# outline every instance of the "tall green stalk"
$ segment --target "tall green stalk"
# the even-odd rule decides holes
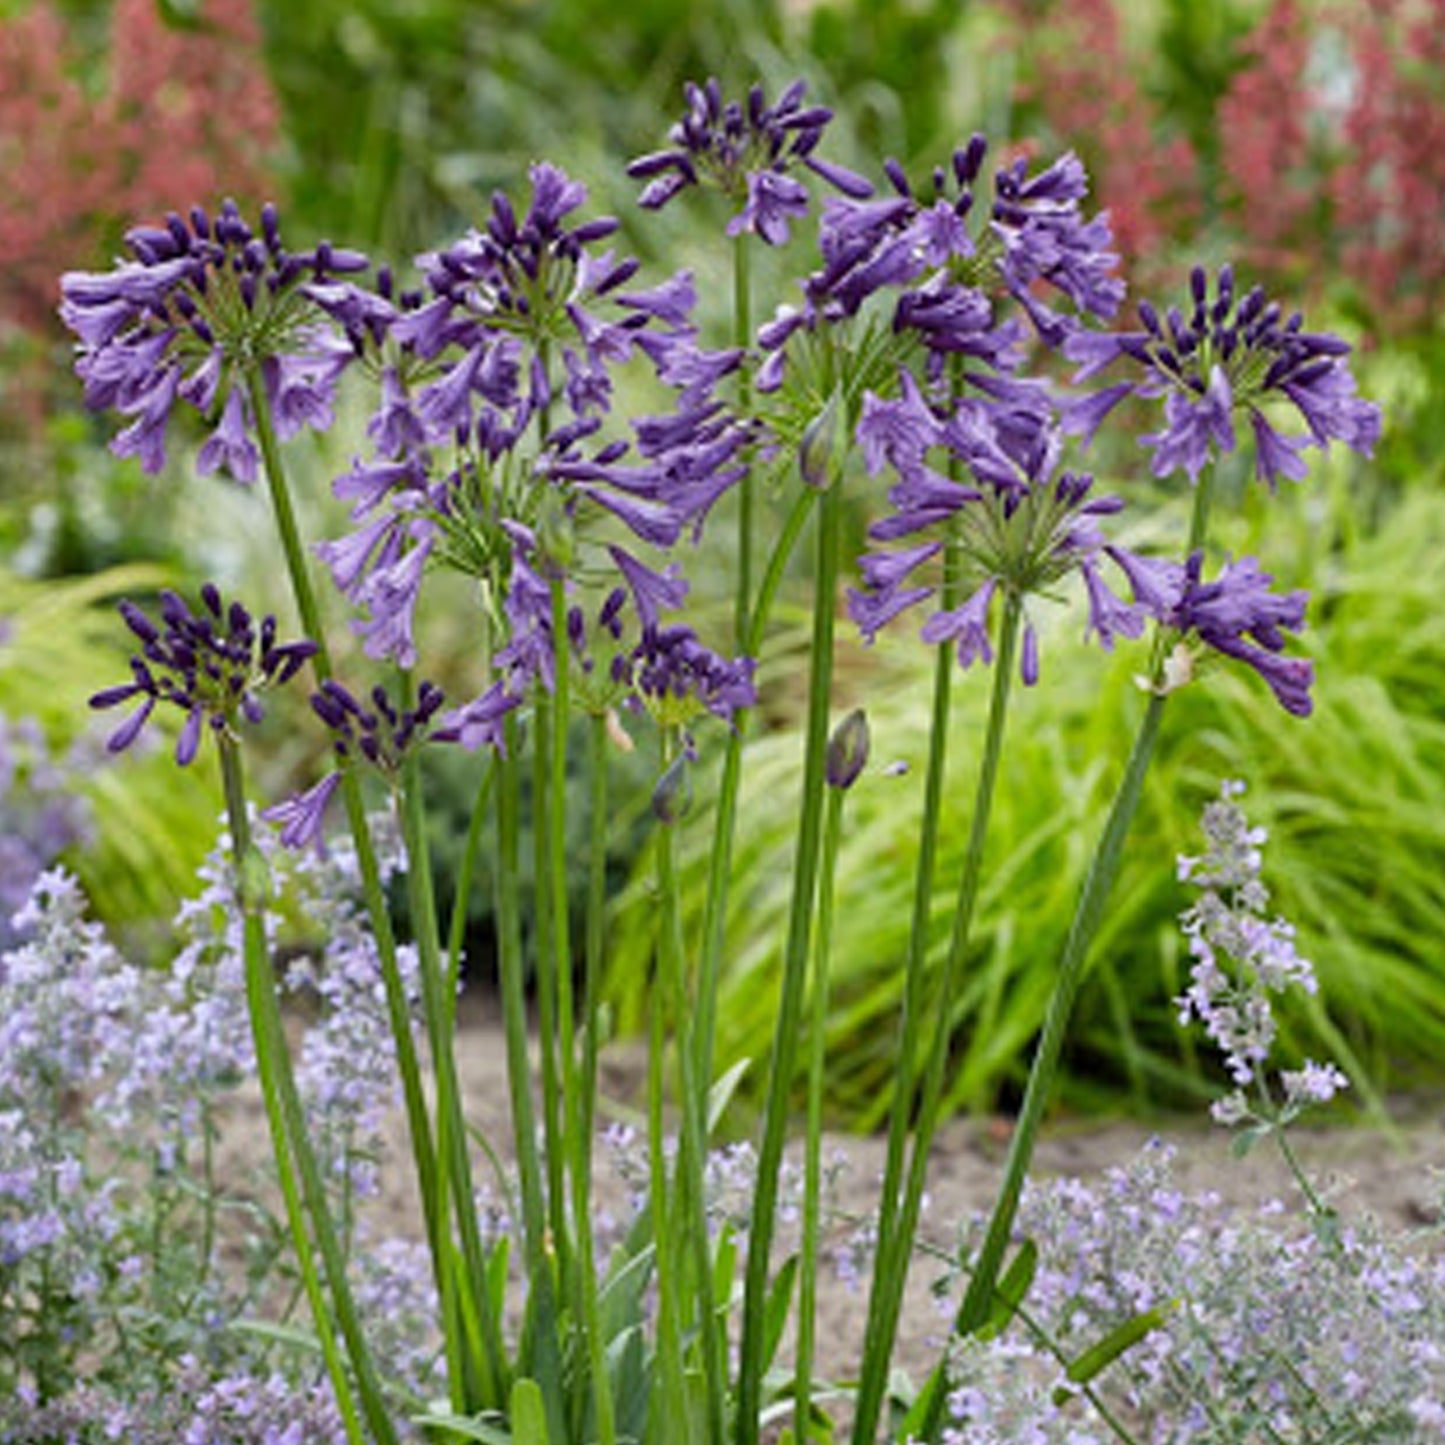
[[[764,1315],[782,1155],[789,1110],[789,1097],[805,992],[820,843],[833,660],[833,643],[840,546],[841,486],[835,478],[822,496],[817,519],[814,613],[811,651],[802,800],[780,1003],[770,1067],[745,1278],[743,1325],[739,1363],[736,1437],[740,1445],[755,1445],[759,1437],[763,1362]]]
[[[530,1289],[527,1345],[530,1358],[526,1360],[542,1391],[550,1435],[559,1443],[567,1439],[562,1397],[560,1352],[556,1332],[557,1306],[554,1258],[549,1242],[541,1160],[538,1154],[529,1065],[524,962],[520,920],[518,870],[521,803],[520,798],[519,727],[511,713],[504,722],[504,755],[500,757],[496,798],[497,865],[495,878],[499,985],[503,1010],[509,1091],[521,1197],[524,1247]]]
[[[603,934],[606,892],[608,744],[605,718],[597,714],[589,719],[589,781],[590,831],[585,923],[581,1078],[568,1101],[573,1110],[572,1134],[576,1144],[572,1200],[581,1308],[599,1445],[617,1445],[615,1410],[600,1319],[594,1233],[591,1208],[592,1150],[600,1026],[598,1003],[603,961]]]
[[[1162,628],[1155,638],[1150,676],[1152,690],[1101,838],[1084,882],[1058,966],[1055,987],[1031,1067],[1024,1098],[1013,1134],[1000,1188],[955,1326],[957,1332],[967,1336],[987,1321],[1037,1137],[1054,1080],[1073,1005],[1108,898],[1119,870],[1123,847],[1140,801],[1144,779],[1153,756],[1167,698],[1164,665],[1174,635]],[[1207,474],[1197,487],[1186,555],[1203,546],[1207,530],[1212,478]],[[939,1427],[945,1402],[941,1374],[936,1370],[929,1383],[930,1397],[923,1438],[933,1438]]]
[[[826,1029],[829,994],[829,973],[835,893],[834,889],[845,787],[833,785],[828,789],[824,820],[816,938],[812,976],[812,995],[808,1028],[809,1053],[804,1172],[804,1196],[799,1271],[798,1339],[796,1349],[794,1434],[799,1442],[808,1442],[812,1415],[812,1372],[815,1352],[817,1275],[820,1247],[822,1102],[826,1056]]]
[[[346,1275],[345,1261],[331,1219],[319,1167],[311,1148],[276,997],[274,973],[266,941],[261,900],[264,883],[256,874],[263,865],[251,839],[239,745],[218,733],[224,793],[243,918],[243,938],[248,1008],[256,1051],[257,1067],[288,1219],[314,1323],[349,1439],[360,1445],[364,1439],[352,1399],[350,1383],[335,1342],[333,1321],[345,1342],[367,1426],[376,1445],[396,1445],[396,1438]],[[323,1262],[329,1299],[324,1295],[307,1228],[307,1215]]]
[[[426,1217],[434,1272],[445,1267],[441,1241],[430,1236],[430,1222],[436,1217],[437,1165],[417,1054],[411,1033],[409,1003],[397,963],[395,939],[358,777],[352,767],[342,769],[341,790],[356,853],[366,908],[379,955],[391,1031],[397,1054],[415,1171]],[[270,496],[295,601],[304,631],[317,648],[311,662],[318,683],[332,679],[334,670],[295,514],[265,389],[258,368],[247,371],[248,395]]]
[[[869,1314],[867,1341],[853,1428],[854,1445],[871,1445],[880,1414],[924,1188],[929,1151],[936,1129],[953,1022],[953,1010],[967,951],[982,872],[985,844],[998,778],[1022,617],[1022,597],[1011,591],[1006,596],[982,756],[975,791],[969,839],[959,883],[948,952],[928,1014],[935,1021],[909,1159],[906,1185],[887,1239],[880,1235]],[[924,1018],[905,1009],[904,1034],[900,1044],[900,1062],[914,1058]],[[895,1095],[894,1125],[901,1123]],[[885,1205],[891,1202],[885,1182]],[[890,1133],[890,1159],[895,1144]]]
[[[725,1347],[718,1328],[707,1226],[703,1165],[706,1151],[705,1102],[708,1084],[697,1072],[689,1032],[681,1026],[687,1003],[685,952],[682,936],[674,855],[675,818],[661,820],[657,832],[657,871],[661,916],[659,934],[660,989],[676,1044],[680,1130],[675,1179],[677,1210],[672,1228],[683,1248],[681,1257],[672,1262],[690,1286],[688,1296],[694,1304],[705,1400],[707,1435],[710,1445],[722,1445],[725,1426],[726,1382]],[[665,740],[664,776],[672,751]]]

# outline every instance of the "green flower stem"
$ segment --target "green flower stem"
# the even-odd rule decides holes
[[[495,778],[494,754],[489,751],[483,775],[474,800],[453,899],[448,932],[447,955],[448,964],[443,996],[449,1011],[448,1029],[454,1026],[472,882],[479,869],[482,843],[488,817],[491,791]]]
[[[664,1116],[665,1094],[664,1062],[667,1039],[667,997],[660,960],[651,987],[647,1081],[648,1171],[648,1205],[654,1249],[657,1296],[656,1347],[658,1390],[648,1409],[651,1424],[653,1409],[660,1407],[662,1419],[677,1429],[688,1417],[683,1357],[680,1294],[680,1268],[668,1181]],[[654,1425],[648,1434],[656,1440],[666,1438]],[[659,828],[656,847],[662,848],[662,832]]]
[[[599,1041],[598,997],[603,959],[603,936],[606,890],[608,744],[605,717],[593,716],[589,720],[590,849],[585,931],[584,1020],[582,1039],[581,1079],[568,1101],[574,1109],[573,1136],[577,1143],[573,1183],[573,1221],[582,1312],[599,1445],[618,1445],[615,1411],[600,1318],[595,1245],[591,1206],[592,1150]]]
[[[568,1438],[562,1401],[561,1362],[556,1329],[556,1293],[531,1088],[518,874],[521,803],[520,794],[519,729],[513,713],[504,720],[504,754],[500,757],[496,804],[497,867],[495,880],[499,979],[506,1044],[508,1082],[521,1197],[524,1248],[531,1293],[528,1304],[529,1365],[543,1394],[550,1439],[561,1443]]]
[[[1172,634],[1162,631],[1156,637],[1152,660],[1150,697],[1100,842],[1084,883],[1059,964],[1056,984],[1030,1071],[1024,1098],[1011,1142],[1004,1178],[957,1322],[958,1332],[966,1334],[978,1328],[988,1317],[989,1308],[1058,1061],[1073,1004],[1107,900],[1119,869],[1123,846],[1141,798],[1143,782],[1153,756],[1167,695],[1161,683]],[[1204,545],[1211,499],[1211,477],[1207,476],[1197,485],[1186,556]],[[938,1391],[935,1413],[942,1408],[942,1391]]]
[[[742,756],[751,719],[751,709],[735,713],[726,749],[716,808],[702,927],[702,947],[692,1044],[700,1078],[711,1083],[715,1041],[717,1000],[725,935],[726,913],[741,775]],[[814,489],[804,487],[800,492],[773,549],[743,645],[743,655],[757,658],[766,625],[792,551],[818,496]]]
[[[852,1439],[871,1445],[881,1407],[924,1188],[929,1151],[936,1130],[953,1021],[953,1009],[968,948],[993,800],[996,792],[1022,616],[1022,597],[1009,591],[1001,624],[983,752],[976,785],[969,839],[960,878],[948,953],[929,1014],[935,1021],[909,1160],[907,1181],[888,1237],[880,1236],[869,1315],[868,1340]],[[905,1010],[904,1037],[900,1045],[900,1063],[915,1056],[923,1017]],[[894,1125],[901,1123],[895,1095]],[[884,1206],[892,1203],[885,1181]],[[947,706],[935,692],[935,705]],[[894,1134],[890,1130],[890,1164]],[[926,925],[926,914],[914,922]],[[911,1109],[911,1092],[904,1105]],[[901,1127],[907,1128],[906,1108]],[[914,995],[921,997],[921,982]]]
[[[356,852],[365,903],[380,960],[389,1018],[402,1083],[416,1178],[428,1222],[436,1216],[437,1169],[419,1064],[411,1032],[408,999],[397,964],[395,940],[358,777],[352,767],[342,769],[341,789]],[[266,394],[257,368],[247,372],[248,393],[273,510],[303,631],[318,648],[311,662],[318,683],[333,678],[334,672],[298,528]],[[428,1238],[435,1272],[444,1268],[441,1241]]]
[[[803,1229],[799,1268],[799,1296],[795,1374],[795,1437],[801,1443],[810,1439],[812,1373],[815,1352],[817,1275],[820,1246],[822,1104],[826,1054],[826,1030],[829,994],[829,966],[834,915],[835,881],[845,788],[829,787],[825,804],[817,923],[809,1026],[809,1058],[804,1171]]]
[[[537,1020],[536,1032],[541,1084],[543,1156],[549,1234],[554,1247],[561,1247],[566,1232],[565,1153],[562,1117],[563,1099],[557,1058],[559,1039],[554,935],[558,924],[551,907],[550,873],[552,861],[550,834],[554,819],[550,805],[552,755],[555,745],[554,718],[548,693],[538,684],[532,689],[532,788],[530,817],[533,831],[533,975]]]
[[[658,826],[656,851],[660,909],[659,946],[662,994],[677,1040],[680,1134],[675,1177],[678,1212],[672,1227],[680,1236],[679,1268],[684,1272],[690,1263],[693,1275],[688,1297],[694,1302],[707,1414],[707,1437],[711,1445],[722,1445],[725,1427],[726,1379],[726,1346],[718,1328],[708,1236],[703,1171],[707,1143],[704,1113],[708,1083],[699,1078],[686,1031],[680,1026],[688,1002],[674,854],[676,823],[662,820]],[[677,755],[671,739],[664,738],[663,774]]]
[[[401,809],[407,856],[407,887],[435,1085],[437,1186],[433,1205],[435,1220],[432,1238],[450,1244],[449,1208],[455,1209],[461,1245],[461,1277],[449,1279],[449,1289],[460,1295],[470,1285],[484,1332],[484,1351],[479,1357],[462,1350],[460,1316],[454,1311],[447,1316],[446,1345],[450,1364],[462,1366],[461,1378],[450,1382],[454,1393],[461,1387],[464,1406],[474,1409],[500,1404],[502,1368],[500,1330],[486,1302],[485,1255],[477,1225],[473,1182],[456,1064],[454,1034],[455,998],[445,991],[454,976],[441,951],[426,822],[424,792],[415,750],[402,763]],[[415,705],[413,678],[403,672],[401,689],[403,709]],[[456,1257],[448,1247],[442,1274],[451,1275],[458,1267]]]
[[[317,1334],[349,1439],[359,1445],[365,1441],[352,1397],[350,1382],[336,1343],[333,1323],[344,1338],[367,1426],[378,1445],[397,1445],[395,1436],[346,1277],[345,1265],[331,1221],[318,1165],[310,1145],[280,1013],[262,913],[263,880],[256,876],[262,865],[251,839],[239,746],[223,734],[217,736],[242,916],[247,998],[262,1093],[291,1234]],[[330,1288],[329,1308],[305,1223],[308,1213]]]
[[[893,1245],[905,1166],[907,1139],[913,1115],[915,1068],[922,1011],[929,928],[946,763],[951,694],[955,666],[953,645],[946,643],[938,647],[935,658],[929,746],[915,876],[908,951],[901,1005],[900,1030],[883,1182],[879,1198],[878,1231],[866,1339],[878,1339],[892,1291],[886,1281],[888,1269],[895,1268]],[[876,1417],[881,1406],[892,1350],[866,1350],[860,1375],[857,1418]],[[945,558],[943,608],[956,604],[957,543],[951,541]]]
[[[750,632],[749,622],[752,605],[752,572],[755,500],[756,488],[751,468],[747,468],[739,482],[737,590],[735,600],[735,623],[738,645],[743,651]],[[740,233],[733,241],[733,345],[747,349],[752,335],[751,310],[751,258],[747,233]],[[750,407],[750,389],[745,371],[740,377],[738,404],[740,415],[747,415]]]
[[[605,956],[605,930],[607,895],[606,876],[608,829],[609,738],[606,716],[594,715],[589,719],[589,748],[590,830],[584,940],[584,1000],[583,1069],[578,1101],[581,1109],[580,1133],[590,1142],[595,1122],[596,1084],[602,1025],[600,1005]]]
[[[551,964],[555,993],[562,1110],[562,1146],[573,1191],[581,1178],[590,1179],[590,1168],[579,1160],[591,1147],[591,1139],[580,1135],[577,1127],[577,1058],[567,858],[568,741],[571,717],[571,651],[567,623],[567,605],[563,579],[558,575],[550,580],[551,618],[554,652],[554,683],[550,700],[553,719],[546,800],[549,811],[547,834],[549,844],[547,866],[548,893],[540,908],[549,915],[553,953]],[[554,1232],[562,1263],[564,1279],[571,1279],[579,1317],[583,1306],[581,1287],[572,1265],[565,1194],[553,1201]]]
[[[959,1331],[966,1334],[984,1322],[1008,1241],[1016,1209],[1057,1065],[1072,1005],[1081,981],[1089,947],[1101,921],[1103,909],[1119,867],[1123,844],[1138,806],[1143,780],[1153,755],[1166,698],[1157,692],[1150,698],[1099,847],[1088,872],[1059,965],[1057,980],[1031,1070],[1025,1096],[1016,1124],[1005,1169],[1005,1177],[959,1318]]]
[[[833,645],[840,544],[841,487],[836,480],[822,495],[817,524],[814,608],[802,797],[780,1002],[771,1061],[746,1272],[738,1384],[737,1437],[739,1445],[755,1445],[759,1438],[764,1320],[771,1247],[791,1084],[806,982],[819,853],[833,659]]]

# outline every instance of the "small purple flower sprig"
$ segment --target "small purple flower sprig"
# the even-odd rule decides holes
[[[1304,331],[1301,313],[1288,315],[1257,286],[1238,297],[1232,266],[1221,267],[1211,292],[1209,276],[1201,266],[1191,271],[1191,310],[1188,318],[1174,305],[1162,317],[1148,301],[1139,302],[1140,331],[1073,334],[1063,342],[1064,355],[1081,364],[1072,381],[1079,384],[1122,360],[1143,370],[1142,379],[1114,383],[1071,404],[1064,414],[1063,427],[1088,441],[1111,411],[1127,397],[1164,398],[1165,426],[1139,440],[1152,451],[1151,469],[1160,478],[1182,469],[1195,481],[1211,457],[1236,449],[1236,416],[1245,416],[1255,437],[1255,476],[1273,488],[1281,476],[1299,482],[1308,472],[1301,451],[1338,441],[1362,455],[1371,456],[1381,430],[1381,408],[1359,397],[1346,361],[1352,347],[1337,336]],[[1269,414],[1282,408],[1292,409],[1307,425],[1304,436],[1282,434]]]
[[[342,780],[342,770],[352,762],[364,762],[386,777],[391,787],[399,786],[401,765],[409,752],[429,737],[455,741],[460,735],[459,727],[432,730],[431,723],[445,702],[442,690],[428,680],[420,683],[414,707],[399,707],[380,683],[371,688],[368,707],[336,679],[326,679],[309,700],[313,711],[326,727],[339,765],[308,789],[263,810],[260,817],[279,826],[282,845],[296,850],[323,847],[325,810]]]
[[[176,762],[185,767],[195,759],[205,723],[217,734],[234,737],[238,722],[258,723],[264,714],[261,693],[289,681],[318,649],[310,640],[279,643],[275,616],[268,615],[258,624],[239,600],[226,604],[215,584],[207,583],[200,590],[201,610],[195,611],[174,591],[161,592],[158,626],[138,605],[126,599],[118,607],[126,623],[142,647],[131,659],[132,681],[98,691],[89,699],[92,708],[107,709],[137,698],[140,706],[110,736],[106,745],[111,752],[122,752],[134,742],[159,702],[169,703],[186,714],[175,752]]]
[[[291,252],[282,243],[277,210],[269,204],[262,209],[258,235],[228,199],[213,218],[201,207],[167,216],[165,225],[134,228],[125,237],[133,258],[104,273],[71,272],[62,277],[60,317],[79,340],[75,370],[84,383],[86,406],[93,411],[115,410],[132,419],[111,444],[117,456],[137,455],[145,472],[158,473],[165,464],[169,421],[180,403],[194,409],[215,426],[196,462],[200,473],[221,472],[245,484],[256,480],[260,458],[253,383],[257,377],[282,439],[309,426],[323,431],[332,425],[337,378],[358,357],[363,335],[338,331],[318,303],[363,295],[351,279],[370,268],[363,254],[323,242],[308,251]]]

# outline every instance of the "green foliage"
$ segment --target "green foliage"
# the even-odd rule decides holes
[[[1187,984],[1189,963],[1175,923],[1185,904],[1171,860],[1192,848],[1197,810],[1227,776],[1248,782],[1251,808],[1272,831],[1268,878],[1321,980],[1320,1000],[1286,1018],[1286,1048],[1302,1053],[1324,1048],[1351,1068],[1357,1086],[1379,1090],[1417,1080],[1445,1050],[1445,971],[1431,942],[1445,933],[1445,639],[1438,626],[1438,553],[1445,544],[1445,497],[1417,488],[1387,513],[1378,531],[1358,535],[1356,513],[1370,503],[1356,476],[1336,467],[1313,485],[1335,489],[1323,509],[1319,492],[1249,497],[1228,541],[1243,554],[1267,503],[1275,555],[1293,557],[1291,581],[1316,579],[1308,641],[1318,674],[1316,715],[1304,722],[1285,718],[1258,679],[1210,669],[1172,700],[1124,865],[1076,1012],[1063,1098],[1067,1107],[1097,1108],[1129,1090],[1137,1107],[1198,1101],[1209,1093],[1187,1033],[1177,1027],[1172,1000]],[[1117,778],[1117,739],[1131,733],[1144,699],[1128,683],[1145,661],[1136,648],[1105,659],[1071,635],[1044,633],[1042,682],[1019,698],[1009,738],[1009,784],[999,793],[967,980],[954,1018],[948,1106],[986,1108],[1009,1099],[1052,990],[1054,965]],[[850,690],[835,707],[867,706],[876,762],[854,788],[838,870],[839,922],[832,965],[828,1085],[834,1117],[862,1130],[881,1124],[898,1059],[896,1030],[926,743],[928,652],[919,645],[854,656],[840,667]],[[720,1062],[764,1055],[772,1032],[801,737],[785,725],[749,743],[742,813],[750,825],[738,848],[721,1009]],[[959,680],[946,798],[929,956],[941,963],[963,849],[986,691],[976,675]],[[624,1028],[640,1021],[654,917],[640,881],[617,906],[610,988]],[[679,867],[687,926],[696,928],[705,879],[708,798],[683,831],[693,847]]]

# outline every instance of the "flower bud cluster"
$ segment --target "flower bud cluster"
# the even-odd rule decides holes
[[[258,626],[239,600],[226,605],[216,587],[208,582],[200,589],[201,610],[194,613],[179,595],[166,589],[161,595],[159,627],[137,604],[123,600],[119,610],[143,649],[131,658],[132,681],[99,691],[90,698],[92,708],[105,709],[137,697],[141,704],[107,741],[110,752],[122,751],[133,743],[158,702],[167,702],[187,714],[174,756],[181,766],[189,765],[198,750],[203,722],[229,737],[240,719],[255,724],[264,716],[260,692],[289,681],[318,648],[309,640],[278,644],[275,616],[267,615]]]

